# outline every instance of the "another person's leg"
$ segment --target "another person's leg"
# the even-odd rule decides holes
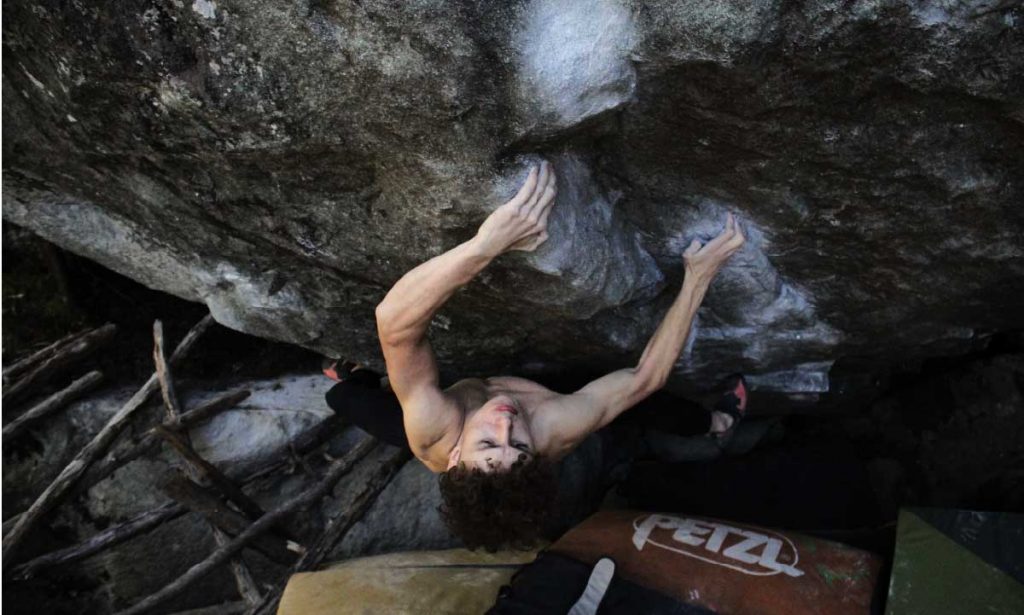
[[[343,420],[362,429],[379,440],[398,447],[409,449],[408,442],[404,427],[402,409],[395,395],[389,390],[380,389],[380,375],[368,369],[356,369],[336,374],[340,381],[326,393],[326,402]]]

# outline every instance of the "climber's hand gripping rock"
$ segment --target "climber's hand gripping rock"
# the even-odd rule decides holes
[[[530,172],[524,184],[514,197],[490,214],[478,230],[476,240],[491,257],[513,250],[533,251],[547,239],[547,222],[555,201],[556,191],[555,172],[545,160],[538,168],[534,167]]]
[[[730,212],[727,216],[726,226],[723,232],[702,247],[700,240],[694,239],[683,255],[685,264],[686,276],[707,285],[712,281],[722,267],[736,251],[740,249],[745,242],[745,238],[733,215]]]

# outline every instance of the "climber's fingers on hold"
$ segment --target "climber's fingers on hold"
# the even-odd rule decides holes
[[[511,206],[518,208],[528,203],[535,191],[538,184],[538,167],[534,166],[530,171],[525,181],[517,193],[508,203]]]
[[[735,236],[735,228],[730,228],[727,222],[726,228],[718,235],[707,243],[704,250],[708,252],[714,251],[729,242]]]
[[[727,245],[730,249],[732,251],[738,250],[745,242],[745,237],[741,229],[737,223],[733,237],[727,242]]]
[[[550,165],[546,161],[542,161],[540,168],[538,177],[532,193],[527,201],[521,211],[524,216],[529,217],[537,208],[543,196],[551,175]]]
[[[547,225],[554,203],[557,191],[552,184],[551,190],[551,194],[548,198],[548,202],[544,205],[543,210],[538,221],[539,226],[546,234]]]
[[[554,182],[550,182],[545,188],[538,200],[537,206],[531,211],[530,216],[534,221],[546,220],[546,216],[551,209],[553,205],[557,191]]]

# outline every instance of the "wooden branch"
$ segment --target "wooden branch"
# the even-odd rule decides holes
[[[262,602],[262,597],[257,584],[243,558],[242,553],[238,552],[229,559],[229,566],[236,583],[236,588],[241,598],[249,605],[255,605]],[[215,526],[210,525],[217,549],[223,547],[230,542],[231,537]]]
[[[120,467],[148,453],[160,442],[160,438],[151,430],[130,449],[114,457],[108,457],[93,466],[89,470],[74,486],[71,493],[76,495],[85,491],[105,479]],[[222,411],[232,407],[249,397],[250,391],[242,390],[221,395],[194,409],[184,413],[176,424],[163,423],[167,428],[176,430],[189,429]],[[293,447],[300,452],[305,452],[322,444],[332,435],[341,429],[339,420],[332,416],[315,429],[301,435],[293,442]],[[259,475],[247,478],[246,482],[259,479],[280,469],[286,462],[276,461],[261,468]],[[3,522],[3,534],[7,535],[24,513],[18,513]]]
[[[60,374],[77,361],[87,356],[112,339],[117,329],[114,324],[107,324],[82,336],[60,349],[60,352],[51,356],[35,367],[31,369],[15,382],[4,387],[0,403],[9,408],[28,397],[42,385],[50,380],[56,375]]]
[[[311,450],[328,441],[332,437],[342,431],[345,427],[345,423],[338,415],[332,415],[308,431],[301,433],[290,443],[289,448],[301,454],[307,451]],[[282,465],[290,463],[293,459],[282,459]]]
[[[315,542],[311,544],[293,567],[292,574],[313,569],[325,559],[350,530],[365,514],[401,468],[411,457],[409,451],[399,449],[379,465],[349,506],[329,522],[328,526]],[[272,615],[276,612],[283,589],[282,585],[266,595],[263,601],[249,612],[249,615]]]
[[[160,320],[155,320],[153,325],[154,349],[153,353],[156,373],[167,413],[167,419],[172,421],[177,419],[181,413],[180,407],[168,366],[167,367],[164,349],[164,339],[162,323]]]
[[[315,543],[311,544],[293,568],[293,572],[312,570],[320,564],[344,538],[351,529],[366,513],[397,473],[411,457],[408,451],[398,450],[378,466],[375,472],[366,483],[361,491],[345,510],[331,520],[327,528]],[[284,587],[282,586],[266,596],[261,604],[250,611],[251,615],[273,615],[276,611]]]
[[[325,530],[317,540],[309,546],[294,567],[295,572],[311,570],[323,561],[357,521],[361,519],[395,475],[411,457],[410,451],[398,449],[381,463],[364,485],[362,490],[353,500],[348,507],[331,520]]]
[[[153,374],[142,387],[115,414],[71,462],[20,517],[17,523],[3,539],[2,558],[4,568],[14,564],[17,548],[35,523],[61,501],[77,480],[99,456],[103,454],[127,423],[135,411],[142,406],[158,386],[156,374]],[[194,326],[179,344],[172,357],[172,363],[187,355],[203,332],[207,330],[214,320],[209,314]]]
[[[225,410],[232,408],[248,398],[252,393],[247,390],[240,390],[222,394],[195,408],[185,411],[174,421],[165,421],[164,424],[167,428],[178,431],[191,428]]]
[[[127,539],[155,528],[160,522],[139,527],[137,532],[121,526],[133,526],[145,515],[158,515],[163,507],[144,513],[137,518],[109,528],[100,534],[74,546],[40,556],[16,568],[16,575],[20,570],[22,577],[32,576],[40,570],[51,566],[67,564],[95,554],[109,547],[124,541],[119,539],[122,535]],[[275,459],[245,477],[240,483],[246,484],[260,479],[286,465],[286,461]],[[171,503],[176,513],[163,521],[172,519],[188,511],[185,507],[177,504]]]
[[[153,327],[154,343],[153,353],[156,372],[166,410],[168,423],[180,420],[181,412],[170,369],[165,358],[163,328],[160,320],[156,320]],[[239,553],[230,560],[230,567],[240,596],[249,604],[258,604],[261,600],[261,595],[252,574]],[[168,433],[175,434],[180,444],[193,454],[194,458],[185,455],[187,474],[192,478],[197,478],[203,474],[204,467],[196,462],[206,462],[192,450],[190,438],[187,432],[181,433],[168,430]],[[231,541],[229,535],[207,519],[215,542],[219,548]],[[245,495],[239,488],[237,493]]]
[[[34,422],[47,416],[61,409],[75,399],[96,386],[103,378],[103,374],[98,371],[93,371],[73,382],[66,388],[54,394],[22,414],[5,426],[2,431],[2,441],[6,446],[18,435]]]
[[[143,513],[123,523],[112,526],[82,542],[67,548],[45,554],[13,569],[12,578],[25,579],[35,575],[41,569],[80,560],[122,543],[178,517],[188,512],[187,508],[173,501],[155,509]]]
[[[157,434],[164,438],[179,454],[195,474],[195,478],[201,477],[207,480],[229,500],[235,504],[249,518],[255,519],[264,515],[262,508],[248,496],[230,479],[214,466],[198,455],[190,445],[180,433],[167,429],[162,426],[157,426],[155,430]]]
[[[89,331],[88,329],[84,329],[65,336],[24,358],[2,369],[2,379],[4,384],[6,384],[19,374],[23,373],[39,363],[47,359],[57,353],[65,345]]]
[[[178,476],[163,486],[162,490],[170,497],[190,510],[199,514],[229,535],[236,536],[242,533],[252,523],[249,519],[230,508],[216,493],[197,484],[184,476]],[[249,546],[265,555],[271,561],[290,566],[296,562],[297,554],[287,548],[284,537],[276,540],[266,535],[260,535]]]
[[[137,442],[130,448],[116,455],[106,457],[92,467],[75,488],[76,493],[86,490],[105,479],[122,466],[154,450],[162,439],[151,429]],[[204,404],[184,413],[174,421],[165,420],[162,426],[175,431],[182,431],[193,427],[223,411],[233,407],[250,396],[248,389],[220,395]]]
[[[23,513],[17,513],[9,518],[3,522],[3,535],[6,536],[19,520]]]
[[[177,451],[187,464],[189,474],[194,480],[205,479],[229,501],[235,504],[244,515],[253,520],[257,519],[265,514],[262,508],[239,488],[237,484],[218,469],[195,452],[185,435],[157,426],[154,431],[163,438]],[[295,540],[294,535],[288,528],[282,527],[285,539]]]
[[[294,512],[307,507],[318,501],[333,488],[337,481],[349,472],[355,463],[364,457],[378,445],[373,438],[367,437],[343,457],[331,463],[323,479],[287,501],[273,511],[268,513],[256,521],[229,543],[219,548],[202,561],[194,565],[176,580],[116,615],[139,615],[159,605],[168,599],[178,595],[196,581],[203,578],[218,566],[227,562],[233,555],[246,546],[254,539]]]

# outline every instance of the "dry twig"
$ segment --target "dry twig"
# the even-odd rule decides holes
[[[98,371],[93,371],[73,382],[66,388],[54,394],[22,414],[5,426],[2,431],[2,442],[6,445],[25,430],[30,424],[59,410],[84,393],[96,386],[103,378],[103,374]]]
[[[365,484],[363,489],[345,509],[329,522],[328,527],[306,551],[292,569],[292,573],[311,570],[322,562],[355,524],[362,518],[403,465],[410,459],[410,453],[405,450],[397,450],[382,462]],[[248,615],[271,615],[275,613],[284,588],[281,586],[265,596],[262,602],[250,611]]]
[[[136,536],[149,531],[188,512],[187,508],[174,502],[170,502],[155,509],[142,513],[127,521],[110,527],[82,542],[71,547],[47,553],[13,569],[11,573],[12,578],[24,579],[34,576],[39,570],[84,559],[124,542]]]
[[[154,363],[169,422],[179,421],[181,414],[180,406],[173,384],[173,378],[165,357],[162,321],[156,320],[154,324]],[[191,447],[188,434],[167,430],[162,432],[158,426],[158,432],[166,438],[171,433],[178,440],[175,446],[186,460],[186,470],[189,476],[194,479],[206,473],[213,472],[244,498],[244,492],[198,455]],[[259,589],[250,571],[239,553],[231,558],[230,565],[239,594],[247,604],[258,604],[261,600]],[[220,547],[228,543],[230,537],[214,523],[208,521],[216,544]]]
[[[219,528],[227,534],[233,536],[240,534],[251,524],[251,520],[230,508],[216,493],[199,485],[185,476],[177,476],[162,487],[163,491],[170,497],[190,510],[203,516],[210,524]],[[293,565],[298,556],[286,546],[285,538],[275,539],[267,535],[256,537],[250,546],[265,555],[268,559],[284,565]]]
[[[183,591],[196,581],[202,578],[218,566],[226,562],[254,539],[294,512],[307,507],[318,501],[331,490],[337,481],[351,470],[352,466],[378,445],[374,438],[366,438],[344,456],[330,465],[325,476],[318,482],[259,519],[227,544],[217,549],[202,561],[194,565],[180,577],[160,590],[116,615],[138,615],[151,609]]]
[[[105,479],[122,466],[154,450],[160,439],[155,429],[151,429],[129,449],[105,458],[94,465],[76,486],[76,493],[88,489]],[[189,429],[225,410],[232,408],[250,396],[249,390],[241,390],[220,395],[200,406],[185,412],[176,419],[163,421],[163,427],[177,432]]]
[[[69,490],[88,468],[109,446],[127,423],[136,410],[142,406],[159,385],[155,372],[140,389],[122,407],[78,454],[71,462],[20,517],[3,539],[2,560],[5,567],[15,563],[16,550],[31,528],[65,496]],[[191,329],[175,350],[171,362],[175,362],[187,355],[197,340],[213,323],[212,316],[208,315]]]
[[[16,578],[27,578],[35,575],[38,571],[52,566],[69,564],[97,553],[157,527],[164,522],[187,512],[186,507],[175,503],[170,503],[142,514],[133,519],[111,527],[97,535],[70,547],[42,555],[15,568],[11,575]],[[259,480],[270,474],[280,470],[288,464],[285,460],[275,459],[245,477],[239,482],[246,484]],[[309,441],[303,449],[308,452],[319,446],[323,441]],[[152,519],[153,523],[147,523],[145,519]]]
[[[28,370],[38,363],[47,359],[55,354],[64,346],[73,340],[85,334],[89,329],[82,330],[69,334],[24,358],[2,369],[2,375],[3,383],[6,384],[19,374]]]
[[[87,356],[112,339],[117,329],[114,324],[107,324],[75,339],[59,349],[53,354],[31,369],[15,382],[4,387],[0,403],[9,408],[29,396],[39,387],[81,359]]]
[[[165,439],[179,454],[185,460],[193,479],[203,478],[209,481],[219,491],[232,502],[247,516],[253,519],[261,517],[264,513],[261,507],[241,490],[237,485],[217,468],[196,453],[184,436],[180,433],[166,428],[161,425],[155,428],[156,433]]]

